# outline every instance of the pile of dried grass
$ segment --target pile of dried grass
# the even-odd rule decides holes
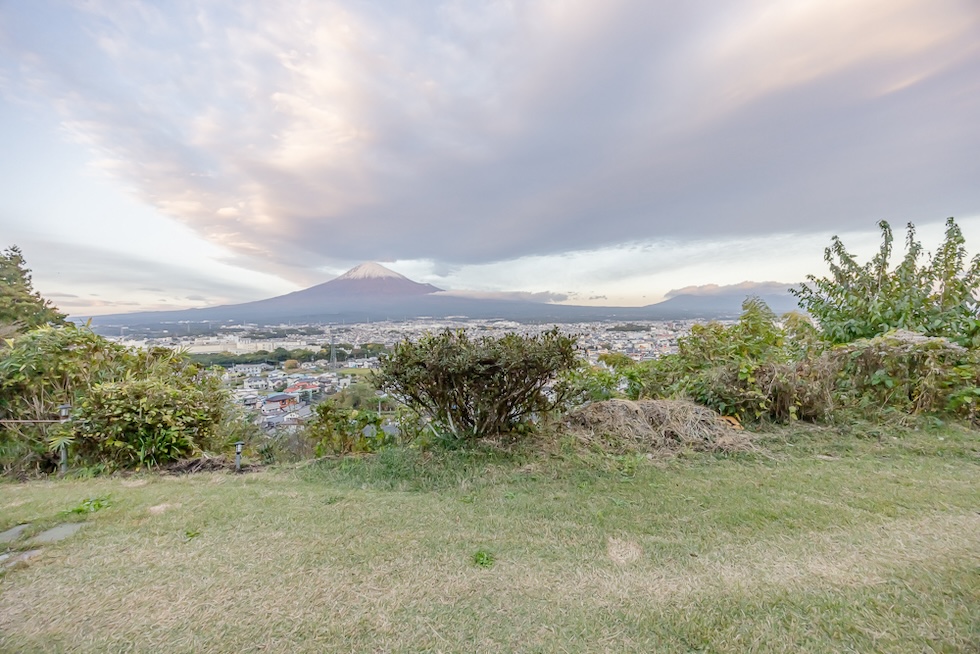
[[[222,456],[210,456],[204,455],[199,458],[182,460],[167,464],[161,467],[159,473],[166,475],[178,475],[208,472],[235,471],[234,461]],[[243,463],[240,468],[244,472],[251,472],[261,469],[260,465]]]
[[[751,436],[709,408],[685,400],[643,400],[636,402],[620,399],[613,399],[584,406],[566,415],[563,422],[567,431],[585,445],[617,453],[674,451],[687,448],[706,452],[739,452],[754,449]]]

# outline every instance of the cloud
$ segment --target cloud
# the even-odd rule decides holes
[[[501,291],[494,292],[488,291],[447,290],[434,294],[452,297],[520,301],[540,303],[553,303],[562,302],[569,299],[569,294],[546,291],[541,292]]]
[[[195,269],[193,261],[178,263],[156,262],[109,250],[56,242],[31,242],[25,244],[33,270],[34,287],[45,297],[51,298],[58,307],[74,316],[85,316],[119,312],[118,308],[145,310],[199,307],[203,303],[210,305],[231,304],[263,298],[248,284],[223,281]],[[69,285],[86,289],[86,297],[60,290]],[[167,286],[153,286],[163,280]]]
[[[682,295],[711,296],[731,294],[753,294],[757,295],[780,294],[785,294],[793,284],[776,282],[747,282],[737,284],[723,285],[712,284],[688,286],[683,288],[670,290],[665,295],[665,299]]]
[[[513,3],[438,2],[380,6],[342,1],[274,3],[220,0],[200,6],[93,1],[70,6],[41,1],[7,6],[0,22],[0,83],[5,94],[59,108],[65,131],[91,150],[99,166],[156,208],[233,252],[241,265],[297,279],[361,260],[428,261],[433,275],[450,276],[470,266],[607,251],[628,252],[694,242],[848,230],[884,217],[898,224],[980,212],[980,121],[980,49],[975,48],[980,12],[973,0],[831,0],[819,3],[706,2],[541,0]]]
[[[128,309],[143,306],[140,302],[132,301],[113,301],[98,299],[80,299],[76,300],[66,300],[58,303],[58,308],[69,313],[76,314],[78,309],[87,312],[97,309],[102,312],[107,309],[124,308]]]

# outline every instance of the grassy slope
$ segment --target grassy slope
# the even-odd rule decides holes
[[[86,529],[0,580],[0,651],[136,651],[157,652],[350,651],[871,652],[976,651],[980,644],[980,449],[977,432],[913,432],[865,440],[822,431],[772,434],[768,456],[686,456],[663,463],[628,457],[593,460],[591,466],[556,460],[449,454],[422,461],[418,453],[392,452],[366,460],[234,477],[226,474],[0,484],[0,530],[26,520],[40,527],[88,497],[111,494],[113,506],[88,516]],[[492,568],[474,566],[473,554],[482,548],[496,557]]]

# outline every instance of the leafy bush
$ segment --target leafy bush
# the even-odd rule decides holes
[[[329,401],[316,406],[314,418],[307,425],[307,437],[314,443],[317,456],[375,452],[395,441],[382,427],[381,416],[376,412],[364,409],[351,409],[339,408]]]
[[[836,378],[834,401],[836,410],[855,409],[866,415],[875,415],[886,409],[908,414],[929,413],[935,414],[948,413],[976,420],[980,401],[980,363],[976,351],[969,351],[942,338],[926,337],[906,332],[891,332],[872,339],[864,339],[829,350],[821,360]]]
[[[716,322],[693,326],[689,335],[678,340],[678,353],[638,365],[627,372],[630,397],[672,398],[687,397],[724,415],[734,416],[742,420],[774,419],[783,420],[820,413],[824,408],[807,386],[805,370],[797,364],[801,355],[816,348],[813,335],[799,317],[788,318],[789,329],[780,325],[767,305],[758,298],[748,298],[743,304],[743,312],[738,322],[728,327]]]
[[[75,405],[82,394],[93,385],[116,378],[125,370],[127,353],[124,348],[111,343],[88,330],[69,325],[60,328],[42,327],[13,339],[0,358],[0,418],[19,420],[56,420],[59,414],[58,405],[67,404]],[[6,468],[55,469],[57,455],[49,450],[48,440],[58,435],[59,428],[42,423],[34,424],[8,423],[0,428],[0,462]]]
[[[221,446],[221,436],[240,428],[231,409],[230,399],[215,376],[200,370],[182,355],[163,348],[135,353],[112,343],[85,329],[71,325],[59,328],[43,327],[16,338],[0,360],[0,417],[21,420],[52,420],[58,418],[60,404],[72,404],[72,421],[64,425],[9,425],[0,431],[0,463],[7,468],[54,470],[59,446],[71,444],[71,453],[80,464],[113,467],[153,466]]]
[[[228,405],[215,399],[221,396],[216,384],[205,379],[189,380],[171,376],[104,382],[90,388],[73,414],[74,453],[86,461],[100,461],[116,467],[149,467],[186,458],[202,451],[214,449],[222,439],[216,430]]]
[[[814,338],[814,331],[790,315],[779,324],[763,304],[749,299],[739,322],[729,327],[714,323],[694,327],[690,335],[679,340],[679,353],[639,365],[627,372],[633,397],[673,398],[684,397],[744,421],[766,420],[781,421],[796,419],[829,420],[855,414],[870,417],[892,414],[952,414],[976,420],[980,403],[980,360],[977,353],[944,339],[894,331],[874,338],[831,347]]]
[[[923,252],[921,243],[916,240],[914,226],[908,225],[905,257],[895,269],[889,268],[893,245],[893,236],[889,223],[879,222],[883,241],[876,256],[864,265],[859,264],[836,235],[824,257],[830,269],[831,277],[808,276],[809,283],[792,290],[803,308],[815,317],[825,339],[834,344],[849,343],[862,338],[871,338],[896,329],[943,337],[970,348],[980,348],[980,254],[968,262],[964,237],[952,217],[946,223],[945,239],[937,251],[922,265],[918,264]]]
[[[623,367],[612,369],[590,365],[583,361],[580,365],[562,374],[561,383],[565,391],[565,401],[567,407],[575,407],[587,402],[601,401],[621,396],[619,388],[624,381],[624,372],[628,369]],[[630,358],[630,364],[634,363]]]
[[[553,330],[537,336],[506,335],[498,339],[487,337],[471,341],[464,331],[447,331],[434,335],[427,335],[415,342],[404,341],[396,345],[392,353],[382,358],[378,384],[380,388],[433,420],[457,439],[465,441],[501,433],[514,433],[527,428],[534,417],[548,413],[561,404],[562,388],[548,394],[547,389],[559,376],[577,366],[576,339]]]

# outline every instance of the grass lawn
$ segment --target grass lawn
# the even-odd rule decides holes
[[[767,434],[764,453],[726,457],[693,454],[662,461],[636,457],[574,457],[389,451],[373,457],[237,475],[223,473],[0,483],[0,530],[29,521],[32,533],[63,520],[85,520],[86,528],[0,578],[0,652],[890,652],[979,652],[980,643],[980,433],[956,429],[850,434],[800,428]],[[89,498],[108,496],[111,505],[91,514],[63,514]]]
[[[369,377],[374,370],[365,368],[340,368],[334,371],[339,375],[349,375],[349,376],[365,378]]]

